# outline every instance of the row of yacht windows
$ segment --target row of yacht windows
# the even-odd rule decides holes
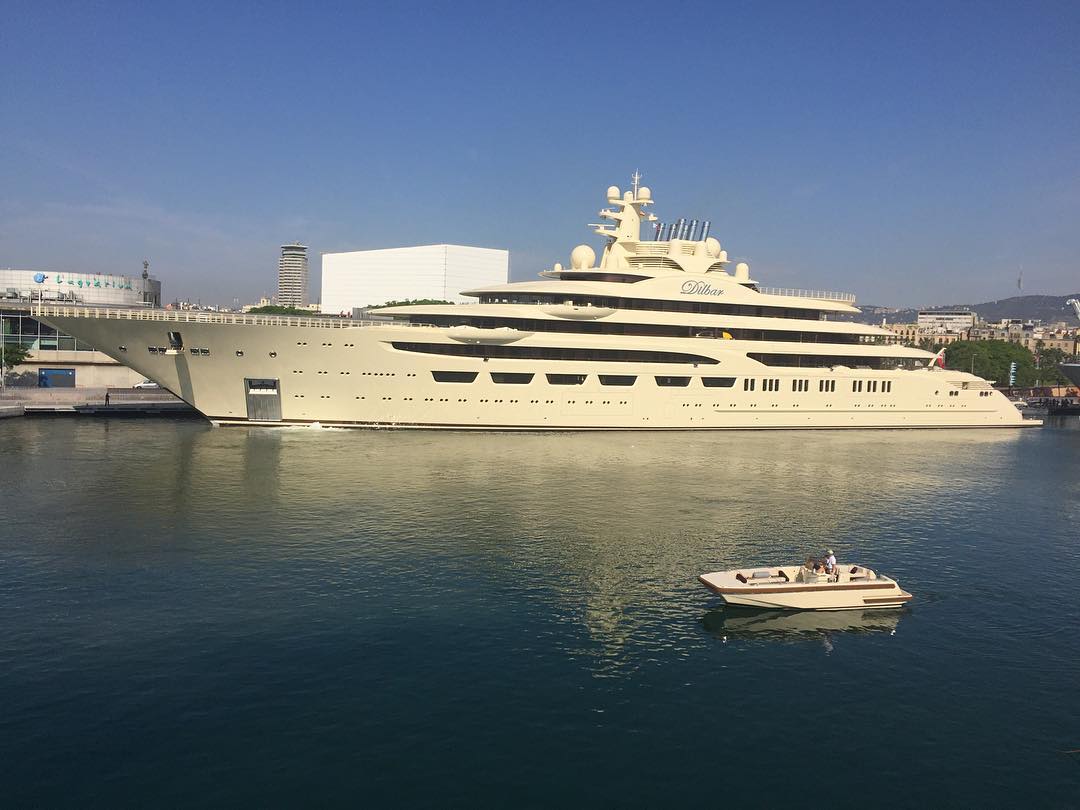
[[[736,377],[703,377],[695,378],[687,376],[657,375],[652,378],[659,387],[688,387],[693,379],[699,379],[704,388],[730,388],[735,385]],[[432,377],[436,382],[447,383],[474,383],[479,376],[479,372],[471,371],[432,371]],[[504,372],[490,372],[491,381],[498,384],[530,384],[536,375],[532,373]],[[586,381],[589,374],[547,373],[543,375],[549,385],[582,386]],[[637,375],[617,375],[599,374],[598,378],[601,385],[626,387],[634,385],[638,379]]]
[[[595,362],[631,362],[697,364],[714,365],[718,363],[717,359],[687,352],[601,349],[508,345],[427,343],[394,341],[391,346],[400,351],[463,357],[484,358],[582,361]],[[763,353],[750,353],[746,356],[768,366],[781,366],[815,368],[846,366],[851,368],[882,369],[913,368],[920,364],[918,359],[891,357],[864,357],[833,355],[798,355]]]
[[[527,359],[584,361],[595,362],[627,362],[701,364],[713,365],[720,362],[713,358],[689,353],[635,350],[592,349],[568,347],[502,346],[498,345],[421,343],[394,341],[392,347],[402,351],[465,357]]]
[[[924,365],[926,361],[916,358],[885,356],[802,355],[796,354],[750,352],[746,356],[769,367],[826,368],[841,366],[857,369],[878,370],[913,369]]]
[[[608,296],[597,296],[561,293],[504,293],[500,294],[485,294],[478,297],[481,304],[520,304],[561,305],[568,304],[573,306],[686,313],[695,314],[718,314],[815,320],[824,319],[821,310],[783,307],[746,305],[693,301],[650,299]]]
[[[654,383],[660,387],[689,387],[696,378],[704,388],[734,388],[737,378],[708,376],[696,377],[676,375],[653,375]],[[441,383],[473,383],[479,378],[479,371],[431,371],[433,379]],[[532,382],[537,374],[522,372],[490,372],[490,379],[497,384],[526,385]],[[857,380],[852,382],[852,391],[859,393],[892,393],[892,381]],[[760,381],[760,390],[764,392],[780,392],[782,381],[778,378],[743,378],[743,391],[756,391]],[[590,375],[582,373],[547,373],[543,375],[549,385],[583,385]],[[621,375],[599,374],[598,379],[602,386],[633,386],[638,379],[637,375]],[[810,379],[793,379],[791,383],[791,391],[798,393],[810,392]],[[836,380],[821,379],[818,388],[819,392],[831,393],[836,391]]]
[[[413,323],[442,327],[511,328],[519,331],[580,334],[686,338],[701,338],[810,343],[847,344],[886,344],[886,337],[877,335],[788,330],[684,325],[618,323],[479,317],[456,317],[448,315],[424,315],[411,318]]]
[[[892,385],[892,381],[883,381],[871,380],[867,381],[859,380],[854,380],[852,383],[852,391],[856,393],[878,393],[880,388],[880,393],[891,393]]]

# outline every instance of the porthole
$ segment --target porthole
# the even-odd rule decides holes
[[[237,357],[242,357],[245,355],[244,354],[243,350],[236,350],[235,354],[236,354]]]
[[[125,345],[121,345],[117,348],[122,352],[127,352],[127,348]]]
[[[273,351],[269,352],[269,357],[274,358],[278,357],[277,356],[277,352],[276,351]]]

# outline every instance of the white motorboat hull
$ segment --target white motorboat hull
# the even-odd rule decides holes
[[[761,609],[792,610],[839,610],[893,608],[902,606],[913,598],[911,594],[902,590],[897,582],[860,566],[837,566],[838,573],[835,577],[812,573],[802,566],[777,567],[716,572],[700,575],[699,581],[723,599],[726,604]]]

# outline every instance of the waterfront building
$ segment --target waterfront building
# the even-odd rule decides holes
[[[902,345],[917,347],[925,341],[933,345],[942,346],[958,341],[968,339],[968,331],[950,331],[931,326],[921,326],[917,324],[883,324],[883,328],[895,335],[891,342]]]
[[[46,320],[93,342],[189,402],[215,424],[272,426],[315,423],[337,426],[523,430],[713,430],[718,429],[1020,427],[1035,426],[986,380],[964,371],[938,367],[934,353],[893,344],[889,330],[848,320],[859,313],[852,293],[766,288],[753,278],[746,262],[732,263],[705,221],[678,219],[641,232],[643,223],[653,223],[651,191],[635,179],[632,191],[610,186],[594,232],[604,240],[600,256],[585,243],[572,249],[568,266],[556,263],[533,280],[510,283],[487,282],[466,292],[472,303],[404,305],[381,309],[382,321],[161,311],[106,318],[89,308],[46,302],[34,311]],[[391,279],[390,297],[417,296]]]
[[[6,384],[24,386],[127,387],[142,380],[143,376],[86,343],[31,316],[31,304],[43,302],[61,302],[99,307],[148,308],[161,306],[161,282],[150,276],[147,264],[141,276],[74,272],[0,269],[0,330],[4,346],[21,345],[31,353],[27,362],[15,367],[6,377]]]
[[[934,310],[932,311],[919,311],[917,319],[917,324],[920,329],[935,333],[957,333],[964,332],[974,326],[977,321],[977,315],[974,311],[962,310]]]
[[[898,344],[912,346],[917,346],[921,338],[919,328],[917,324],[888,324],[884,323],[881,325],[895,335],[893,342]]]
[[[308,266],[307,247],[297,242],[292,244],[282,245],[278,268],[278,290],[277,301],[280,306],[306,307],[308,303]]]
[[[509,281],[509,252],[504,250],[445,244],[387,249],[354,251],[322,254],[321,311],[330,314],[351,314],[355,311],[392,301],[413,300],[437,300],[461,303],[469,301],[460,291],[487,284]]]

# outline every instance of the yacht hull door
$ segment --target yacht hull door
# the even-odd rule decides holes
[[[247,411],[247,417],[249,421],[264,422],[280,422],[282,417],[279,380],[275,379],[259,379],[245,378],[245,387]]]

